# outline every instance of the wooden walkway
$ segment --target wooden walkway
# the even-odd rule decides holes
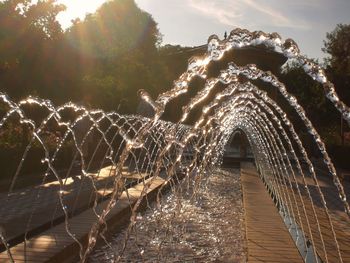
[[[30,239],[25,243],[21,243],[15,246],[10,249],[15,262],[71,262],[75,259],[79,252],[79,246],[67,233],[65,223],[62,223]],[[106,219],[109,229],[113,228],[130,217],[130,212],[131,208],[140,197],[145,184],[150,183],[150,186],[147,191],[147,200],[153,194],[155,194],[157,190],[164,182],[163,178],[157,177],[155,178],[150,178],[139,184],[124,191],[117,203],[108,215]],[[92,226],[98,219],[96,215],[92,209],[89,209],[74,217],[69,220],[69,229],[82,244],[86,246],[88,234]],[[0,263],[6,263],[10,261],[7,251],[0,253]],[[100,214],[107,204],[108,200],[99,204],[96,208],[96,212]],[[145,198],[143,202],[148,202]]]
[[[272,200],[252,163],[241,162],[241,177],[245,215],[246,233],[248,256],[248,262],[303,262],[302,258],[297,249]],[[64,262],[69,256],[76,255],[79,247],[67,233],[64,224],[60,224],[28,240],[26,244],[22,243],[10,248],[16,262]],[[330,231],[330,226],[323,208],[319,201],[311,178],[307,177],[307,183],[310,188],[318,219],[320,223],[321,233],[324,240],[326,253],[324,253],[321,242],[321,237],[311,207],[311,202],[302,190],[302,197],[306,210],[306,215],[302,211],[302,202],[297,195],[297,205],[293,204],[293,210],[299,209],[301,213],[301,220],[296,219],[298,224],[304,226],[307,236],[313,235],[314,245],[319,256],[326,262],[325,257],[327,253],[329,262],[340,262],[333,237]],[[326,199],[330,209],[330,213],[344,263],[350,262],[350,224],[338,200],[337,191],[332,187],[330,178],[319,176],[319,182],[322,190],[326,195]],[[130,208],[139,197],[144,185],[141,183],[128,190],[129,197],[124,193],[107,218],[109,225],[118,224],[129,216]],[[87,234],[98,217],[89,209],[74,217],[69,220],[70,229],[82,243],[86,243]],[[147,193],[156,192],[157,188],[165,182],[162,178],[156,178]],[[22,226],[11,217],[6,220],[14,224],[13,231],[20,231]],[[142,174],[137,176],[126,173],[124,177],[128,179],[139,180],[146,175]],[[0,263],[10,262],[7,253],[3,251],[0,255]],[[107,200],[97,205],[97,212],[100,213],[106,205]],[[110,172],[107,168],[100,176],[101,180],[110,176]],[[279,185],[287,193],[292,194],[295,189]],[[309,219],[311,230],[307,230],[306,218]],[[100,192],[101,197],[108,194],[110,189],[105,192]],[[301,178],[297,174],[297,182],[301,184]],[[26,213],[22,207],[21,212]],[[150,182],[150,178],[144,181]],[[73,185],[73,181],[68,183]],[[345,189],[350,189],[348,185]]]
[[[8,197],[6,194],[0,194],[0,221],[1,225],[6,231],[6,237],[12,245],[22,240],[25,233],[30,233],[28,237],[33,236],[31,233],[39,233],[59,223],[64,221],[64,212],[59,202],[58,196],[58,192],[62,190],[64,201],[70,216],[78,214],[87,209],[93,206],[96,197],[98,198],[98,202],[102,202],[112,191],[115,177],[115,168],[111,166],[107,166],[95,173],[88,173],[89,177],[76,176],[65,179],[63,187],[61,188],[58,181],[51,182],[35,187],[28,188],[17,191]],[[126,180],[126,185],[133,183],[134,185],[143,180],[148,175],[144,173],[129,172],[127,167],[123,167],[123,176]],[[96,192],[91,182],[92,177],[97,190]],[[2,244],[0,243],[0,249]]]
[[[296,199],[296,205],[293,201],[291,206],[296,215],[299,208],[301,218],[296,218],[298,225],[303,227],[310,240],[311,232],[312,234],[316,250],[323,262],[332,262],[336,263],[340,262],[340,259],[329,221],[323,205],[320,199],[313,180],[308,176],[305,178],[313,200],[311,201],[308,197],[305,191],[304,184],[302,183],[301,176],[297,174],[297,181],[301,190],[303,201],[306,209],[304,213],[300,196],[296,193],[296,187],[292,188],[280,185],[281,188],[292,197],[294,192]],[[350,223],[348,217],[344,212],[343,205],[340,201],[338,191],[335,187],[329,175],[325,176],[317,175],[318,181],[327,203],[331,220],[336,236],[337,241],[340,249],[340,253],[344,263],[350,262]],[[314,204],[314,208],[319,222],[321,233],[319,232],[315,216],[313,212],[312,203]],[[345,193],[349,196],[349,185],[346,181],[344,184]],[[308,218],[310,225],[310,230],[308,227],[306,218]],[[321,240],[323,239],[325,250],[324,250]]]
[[[241,177],[245,215],[246,233],[248,256],[248,262],[286,262],[290,263],[297,262],[303,262],[302,258],[296,247],[294,242],[291,237],[263,183],[259,177],[255,168],[252,163],[241,163]]]

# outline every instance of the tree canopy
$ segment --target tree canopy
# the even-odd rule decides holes
[[[60,25],[56,18],[59,13],[65,9],[64,5],[57,4],[55,0],[39,1],[36,3],[26,0],[5,0],[0,3],[0,89],[5,91],[15,98],[19,98],[33,94],[41,95],[45,97],[53,97],[59,94],[49,95],[55,89],[51,85],[56,82],[60,76],[56,71],[58,59],[57,53],[61,44],[64,35]]]
[[[128,112],[137,107],[138,101],[136,94],[138,89],[145,88],[153,90],[160,84],[158,79],[162,79],[161,75],[157,76],[158,72],[162,72],[162,68],[159,64],[158,51],[157,49],[161,39],[157,24],[151,16],[147,13],[138,8],[134,1],[124,0],[110,1],[105,3],[93,14],[88,15],[83,21],[79,20],[75,20],[73,24],[66,32],[66,38],[71,47],[79,53],[84,68],[81,73],[81,91],[89,102],[94,105],[106,109],[116,109],[123,99]]]
[[[31,95],[36,95],[53,100],[56,104],[70,100],[81,102],[109,110],[116,109],[122,101],[126,112],[132,112],[138,105],[137,90],[144,88],[149,90],[155,95],[168,88],[169,82],[166,68],[160,59],[158,49],[161,39],[157,24],[151,15],[141,10],[134,1],[126,0],[115,0],[104,3],[95,13],[87,15],[83,20],[76,19],[72,26],[64,32],[57,20],[57,15],[66,8],[53,0],[41,0],[35,3],[29,0],[6,0],[0,2],[0,88],[11,96],[18,99]]]
[[[339,94],[341,99],[347,104],[350,105],[350,24],[338,24],[334,30],[326,35],[326,39],[324,42],[324,46],[323,51],[329,55],[325,60],[327,67],[327,72],[330,78],[335,85],[337,93]]]
[[[50,99],[58,105],[70,100],[106,110],[118,110],[125,113],[135,113],[139,103],[137,93],[138,89],[146,89],[154,98],[160,93],[171,88],[173,81],[187,68],[187,60],[194,55],[202,54],[206,48],[193,49],[186,47],[167,45],[161,46],[161,36],[156,22],[151,15],[139,8],[133,0],[111,0],[106,2],[92,14],[88,14],[84,19],[74,19],[72,26],[63,31],[56,16],[66,8],[55,0],[41,0],[34,2],[30,0],[0,0],[0,89],[16,99],[34,95]],[[321,87],[303,73],[301,68],[291,66],[286,73],[280,76],[289,90],[296,96],[317,125],[322,127],[330,123],[337,123],[336,113],[327,104]],[[350,105],[350,26],[339,24],[333,32],[327,34],[323,49],[329,56],[327,60],[327,74],[335,84],[337,92],[346,103]],[[189,98],[180,98],[168,106],[164,118],[175,121],[181,110],[180,104],[186,102]],[[246,53],[235,52],[235,63],[260,63],[249,59],[258,56],[251,50],[245,50]],[[193,95],[203,83],[195,79],[188,94]],[[271,64],[269,53],[258,60]],[[223,59],[221,67],[226,68],[228,61]]]
[[[335,29],[331,32],[326,34],[326,39],[324,42],[324,46],[323,51],[331,57],[326,58],[326,61],[331,68],[335,71],[342,74],[346,75],[350,75],[350,25],[342,24],[338,24]]]

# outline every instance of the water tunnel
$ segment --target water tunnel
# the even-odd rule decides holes
[[[15,102],[4,93],[0,93],[1,109],[0,129],[6,134],[14,125],[21,126],[29,141],[13,167],[3,168],[12,176],[4,194],[1,193],[0,221],[0,262],[174,262],[189,261],[206,262],[217,259],[228,262],[241,261],[254,262],[253,258],[267,261],[288,262],[350,262],[349,247],[350,231],[349,183],[342,181],[319,134],[298,101],[280,79],[282,65],[292,62],[298,64],[310,78],[321,85],[326,98],[349,125],[350,108],[339,99],[333,85],[319,65],[302,54],[293,39],[283,39],[278,33],[253,32],[243,29],[234,29],[225,40],[215,35],[210,36],[207,44],[194,50],[186,71],[174,81],[172,89],[152,98],[145,88],[138,93],[143,104],[135,115],[127,115],[96,109],[92,110],[69,102],[58,107],[48,100],[32,97]],[[33,179],[34,185],[23,187],[21,179],[34,161],[41,177]],[[317,155],[307,149],[303,136],[308,138]],[[41,115],[32,115],[41,110]]]

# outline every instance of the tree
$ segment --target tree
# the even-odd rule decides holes
[[[59,13],[64,10],[64,6],[56,3],[56,0],[38,1],[35,3],[29,0],[6,0],[0,2],[0,88],[16,98],[21,98],[26,96],[36,94],[44,97],[48,97],[48,90],[53,87],[54,79],[57,74],[55,64],[56,63],[54,51],[63,37],[63,32],[56,18]]]
[[[30,5],[23,14],[28,21],[28,24],[35,26],[38,29],[45,33],[46,38],[51,39],[56,39],[62,36],[63,31],[60,24],[56,18],[59,13],[66,10],[66,7],[62,4],[57,4],[56,0],[40,0],[35,4]]]
[[[281,74],[281,81],[286,85],[288,92],[294,95],[297,99],[300,104],[304,109],[311,120],[318,130],[322,127],[324,127],[337,123],[335,118],[337,112],[334,108],[325,97],[322,85],[318,83],[308,76],[300,65],[296,63],[290,63],[285,66],[282,76]],[[281,104],[287,104],[286,102]],[[289,116],[293,118],[293,115]]]
[[[325,61],[327,65],[327,73],[330,79],[334,83],[337,92],[340,98],[345,104],[350,105],[350,25],[342,24],[338,24],[334,30],[326,35],[326,39],[324,42],[324,47],[325,48],[321,49],[331,57],[326,58]],[[342,144],[344,144],[344,131],[350,128],[343,124],[343,119],[341,123],[342,123],[340,130],[341,135],[342,139]]]
[[[133,0],[115,0],[104,3],[94,14],[88,14],[83,21],[78,19],[74,21],[72,27],[68,29],[67,34],[69,41],[87,55],[93,57],[114,59],[126,53],[142,51],[145,58],[149,54],[154,54],[161,39],[157,26],[151,15],[141,10]]]
[[[99,107],[109,110],[116,109],[120,101],[124,99],[128,100],[126,111],[131,112],[137,108],[138,101],[137,92],[140,89],[146,89],[152,91],[159,89],[161,85],[158,79],[162,79],[162,67],[159,62],[158,49],[161,38],[156,23],[151,15],[141,10],[133,0],[115,0],[104,3],[94,14],[87,15],[84,20],[75,20],[72,26],[67,30],[66,35],[69,42],[80,54],[82,64],[81,81],[81,92],[86,99],[93,98],[89,103],[95,107]],[[158,78],[156,73],[160,71]]]
[[[336,90],[342,100],[348,105],[350,105],[350,25],[338,24],[334,30],[326,35],[326,39],[324,42],[324,47],[322,50],[329,55],[325,60],[327,67],[327,73],[331,81],[335,84]]]
[[[331,32],[326,34],[326,39],[324,42],[324,48],[321,50],[331,56],[326,58],[326,62],[333,70],[339,74],[350,75],[350,25],[338,24],[335,29]]]
[[[326,35],[326,39],[324,42],[324,47],[325,48],[321,49],[331,57],[326,58],[325,61],[327,65],[327,72],[329,76],[331,81],[335,84],[336,90],[342,100],[348,105],[350,105],[350,25],[338,24],[334,30]]]

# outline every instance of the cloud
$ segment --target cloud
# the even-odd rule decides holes
[[[230,26],[243,26],[257,28],[255,27],[269,26],[281,28],[294,28],[303,30],[307,30],[311,28],[311,25],[299,17],[295,10],[307,5],[314,6],[314,1],[298,0],[293,1],[293,3],[289,4],[283,3],[283,5],[277,0],[259,0],[259,4],[256,0],[238,0],[234,1],[230,0],[219,0],[215,1],[209,0],[188,0],[188,6],[193,9],[200,12],[204,15],[218,21],[220,23]]]
[[[235,26],[236,21],[242,20],[243,14],[239,9],[234,8],[226,8],[228,4],[229,7],[230,7],[230,4],[226,3],[223,5],[216,2],[203,0],[190,0],[189,2],[189,6],[197,11],[198,11],[207,16],[215,19],[219,21],[220,23],[231,26]]]
[[[268,16],[271,20],[274,23],[278,25],[285,24],[290,24],[291,21],[285,16],[282,13],[275,9],[268,6],[259,4],[253,0],[244,0],[243,2],[248,6],[263,14]]]

